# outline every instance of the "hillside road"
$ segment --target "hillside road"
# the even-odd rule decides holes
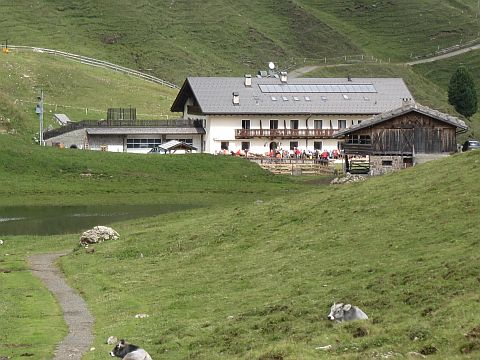
[[[445,53],[425,58],[404,63],[411,66],[420,64],[429,63],[445,59],[463,54],[480,49],[480,44],[477,44],[463,48],[457,50],[449,51]],[[302,76],[319,68],[329,67],[348,66],[353,64],[331,64],[327,65],[319,65],[307,66],[299,68],[293,70],[289,73],[289,77],[294,78],[302,77]]]

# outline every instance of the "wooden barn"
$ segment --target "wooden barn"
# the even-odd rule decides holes
[[[457,134],[466,131],[468,128],[464,122],[457,118],[415,103],[409,102],[399,108],[373,117],[349,128],[337,132],[334,136],[344,140],[343,146],[346,171],[353,172],[357,158],[367,159],[366,164],[363,169],[374,175],[403,168],[451,154],[457,151]]]

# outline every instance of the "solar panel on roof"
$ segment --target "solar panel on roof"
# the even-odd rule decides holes
[[[263,84],[258,85],[263,93],[375,93],[377,92],[373,84],[285,84],[281,85]]]

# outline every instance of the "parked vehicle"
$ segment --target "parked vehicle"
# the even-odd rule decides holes
[[[475,149],[480,149],[480,141],[476,140],[469,140],[465,142],[462,147],[462,151],[474,150]]]

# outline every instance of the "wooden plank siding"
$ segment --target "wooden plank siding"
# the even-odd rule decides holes
[[[390,155],[411,155],[415,153],[435,154],[448,153],[452,153],[456,151],[456,127],[454,126],[421,113],[411,112],[391,119],[368,128],[361,129],[357,132],[352,133],[352,135],[370,135],[371,139],[371,144],[356,144],[345,142],[344,149],[346,154]]]

